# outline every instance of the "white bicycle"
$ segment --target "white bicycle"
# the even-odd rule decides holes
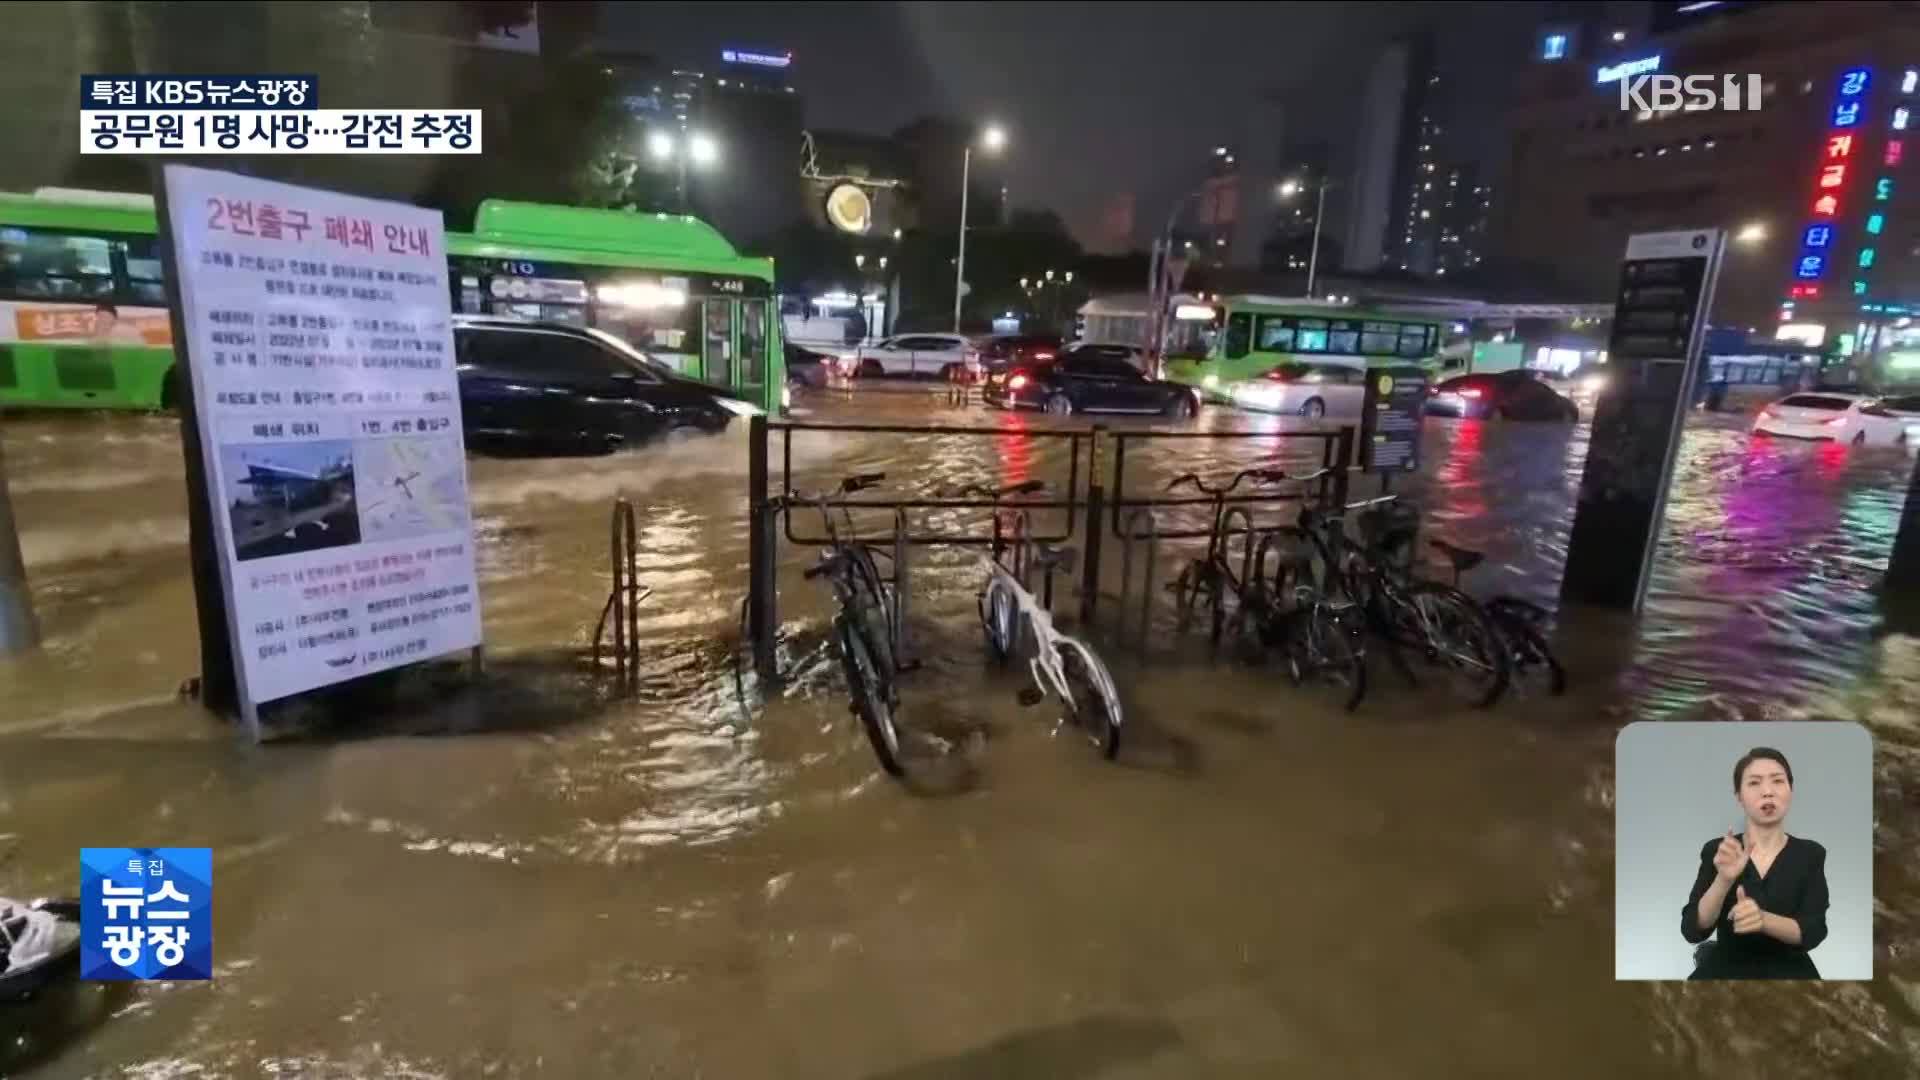
[[[979,597],[979,610],[989,649],[1003,666],[1020,648],[1024,639],[1034,644],[1029,664],[1033,685],[1020,692],[1020,703],[1031,707],[1053,694],[1065,708],[1054,733],[1069,724],[1079,728],[1106,759],[1112,760],[1120,749],[1123,714],[1118,691],[1106,666],[1087,643],[1056,630],[1050,612],[1021,581],[1026,572],[1070,573],[1075,562],[1075,550],[1038,543],[1026,535],[1024,510],[1007,515],[1019,526],[1008,541],[996,527],[996,556],[1010,549],[1016,561],[1013,569],[996,557],[983,558],[988,577]],[[999,489],[968,487],[960,492],[992,499],[997,526],[1004,512],[998,504],[1006,495],[1038,492],[1043,486],[1038,480]]]

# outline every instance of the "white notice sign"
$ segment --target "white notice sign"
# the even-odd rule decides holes
[[[481,631],[442,222],[439,212],[185,166],[166,166],[165,179],[184,329],[242,700],[258,703],[478,645]]]

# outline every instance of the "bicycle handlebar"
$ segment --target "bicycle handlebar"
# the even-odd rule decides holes
[[[996,501],[1010,495],[1031,494],[1044,490],[1045,482],[1040,480],[1030,480],[996,489],[978,484],[964,486],[951,493],[949,497],[958,497],[975,496],[991,499]]]
[[[839,485],[830,491],[811,494],[796,491],[770,500],[770,505],[780,508],[790,508],[798,506],[810,506],[824,508],[834,501],[835,497],[853,493],[874,485],[885,479],[885,473],[852,474],[842,479]]]
[[[1239,471],[1225,487],[1210,487],[1194,473],[1188,473],[1176,478],[1168,484],[1165,490],[1170,492],[1183,484],[1190,484],[1203,494],[1219,497],[1229,494],[1237,488],[1243,480],[1251,479],[1256,485],[1266,485],[1285,481],[1291,478],[1283,470],[1275,469],[1256,468]]]

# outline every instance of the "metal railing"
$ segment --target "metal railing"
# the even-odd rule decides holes
[[[609,557],[612,582],[610,592],[599,619],[593,640],[592,659],[595,670],[600,669],[603,643],[610,625],[612,629],[612,647],[616,676],[624,686],[631,686],[637,679],[639,668],[638,643],[638,609],[651,593],[651,587],[640,584],[637,578],[637,536],[633,506],[626,498],[618,498],[614,504],[610,525]]]
[[[990,546],[996,558],[1011,550],[1016,563],[1023,563],[1030,543],[1060,544],[1084,531],[1080,571],[1080,623],[1093,623],[1101,593],[1103,534],[1109,530],[1123,545],[1121,604],[1131,591],[1135,543],[1147,542],[1146,592],[1141,602],[1140,648],[1144,651],[1151,625],[1154,567],[1162,540],[1209,537],[1211,529],[1162,529],[1160,510],[1214,504],[1211,496],[1131,495],[1126,488],[1129,446],[1183,439],[1258,441],[1266,458],[1275,439],[1320,443],[1319,464],[1329,470],[1315,489],[1229,496],[1231,535],[1246,534],[1243,567],[1256,559],[1256,527],[1249,509],[1301,502],[1312,496],[1325,505],[1346,505],[1349,484],[1348,469],[1333,467],[1353,460],[1356,432],[1352,426],[1305,432],[1225,432],[1109,431],[1103,424],[1080,430],[1036,429],[1020,433],[1026,438],[1068,442],[1068,477],[1063,495],[998,502],[984,498],[846,498],[848,511],[893,511],[895,524],[891,535],[841,537],[846,542],[892,545],[895,555],[895,635],[902,635],[908,598],[903,570],[910,547],[931,545]],[[937,435],[1000,439],[1009,433],[1001,428],[867,424],[817,424],[753,417],[749,433],[749,586],[747,628],[757,671],[767,678],[775,677],[778,544],[825,545],[829,538],[798,533],[791,514],[778,526],[780,505],[770,491],[772,464],[769,441],[775,431],[781,438],[779,497],[794,496],[793,438],[799,433]],[[997,509],[990,532],[915,532],[909,527],[908,510]],[[1065,524],[1058,532],[1042,535],[1031,528],[1032,513],[1063,512]],[[1108,436],[1114,445],[1110,488],[1098,481],[1100,444]],[[1052,582],[1049,574],[1044,601],[1051,607]],[[1128,620],[1123,610],[1118,625],[1124,635]],[[1009,567],[1025,581],[1024,567]]]

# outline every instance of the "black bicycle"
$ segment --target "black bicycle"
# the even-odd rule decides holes
[[[875,556],[888,557],[888,552],[852,538],[856,532],[844,497],[883,481],[885,473],[868,473],[846,477],[833,492],[814,496],[796,494],[776,499],[774,504],[785,511],[799,505],[819,508],[829,542],[819,562],[805,571],[807,580],[826,577],[840,608],[833,621],[833,630],[850,696],[850,711],[858,715],[882,767],[889,775],[902,776],[901,735],[896,716],[898,704],[894,609],[876,565]]]
[[[1349,596],[1365,610],[1371,630],[1387,644],[1391,658],[1410,681],[1419,682],[1404,657],[1410,652],[1431,669],[1443,672],[1457,695],[1477,707],[1490,707],[1506,690],[1512,668],[1506,643],[1483,607],[1456,587],[1416,578],[1412,571],[1411,546],[1417,534],[1417,512],[1396,503],[1397,496],[1387,495],[1347,508],[1359,510],[1357,543],[1342,542],[1333,566]]]
[[[1565,670],[1550,649],[1543,631],[1550,614],[1540,606],[1514,596],[1500,595],[1481,605],[1507,645],[1510,668],[1510,687],[1523,695],[1543,686],[1550,695],[1558,696],[1565,691],[1567,683]],[[1452,583],[1458,588],[1461,575],[1483,564],[1484,553],[1459,547],[1440,539],[1430,539],[1429,545],[1447,559],[1453,571]]]
[[[1298,688],[1313,685],[1333,688],[1340,696],[1345,711],[1355,710],[1365,695],[1367,686],[1365,616],[1333,571],[1341,538],[1341,514],[1304,504],[1296,525],[1277,527],[1263,535],[1254,558],[1255,569],[1241,592],[1241,637],[1264,649],[1284,650],[1290,679]],[[1300,477],[1281,477],[1302,484],[1328,476],[1332,470],[1322,469]],[[1279,555],[1271,581],[1265,573],[1269,551]]]
[[[1213,499],[1213,514],[1206,555],[1190,561],[1168,587],[1175,593],[1182,633],[1190,627],[1195,606],[1205,603],[1211,612],[1210,642],[1217,648],[1225,626],[1226,598],[1232,594],[1238,601],[1247,581],[1255,576],[1252,567],[1258,536],[1247,511],[1226,505],[1227,497],[1249,478],[1258,486],[1284,482],[1286,475],[1282,470],[1257,468],[1239,471],[1226,486],[1212,487],[1190,472],[1172,480],[1164,490],[1171,492],[1186,484]],[[1240,570],[1236,572],[1227,555],[1234,518],[1245,521],[1246,545]]]

